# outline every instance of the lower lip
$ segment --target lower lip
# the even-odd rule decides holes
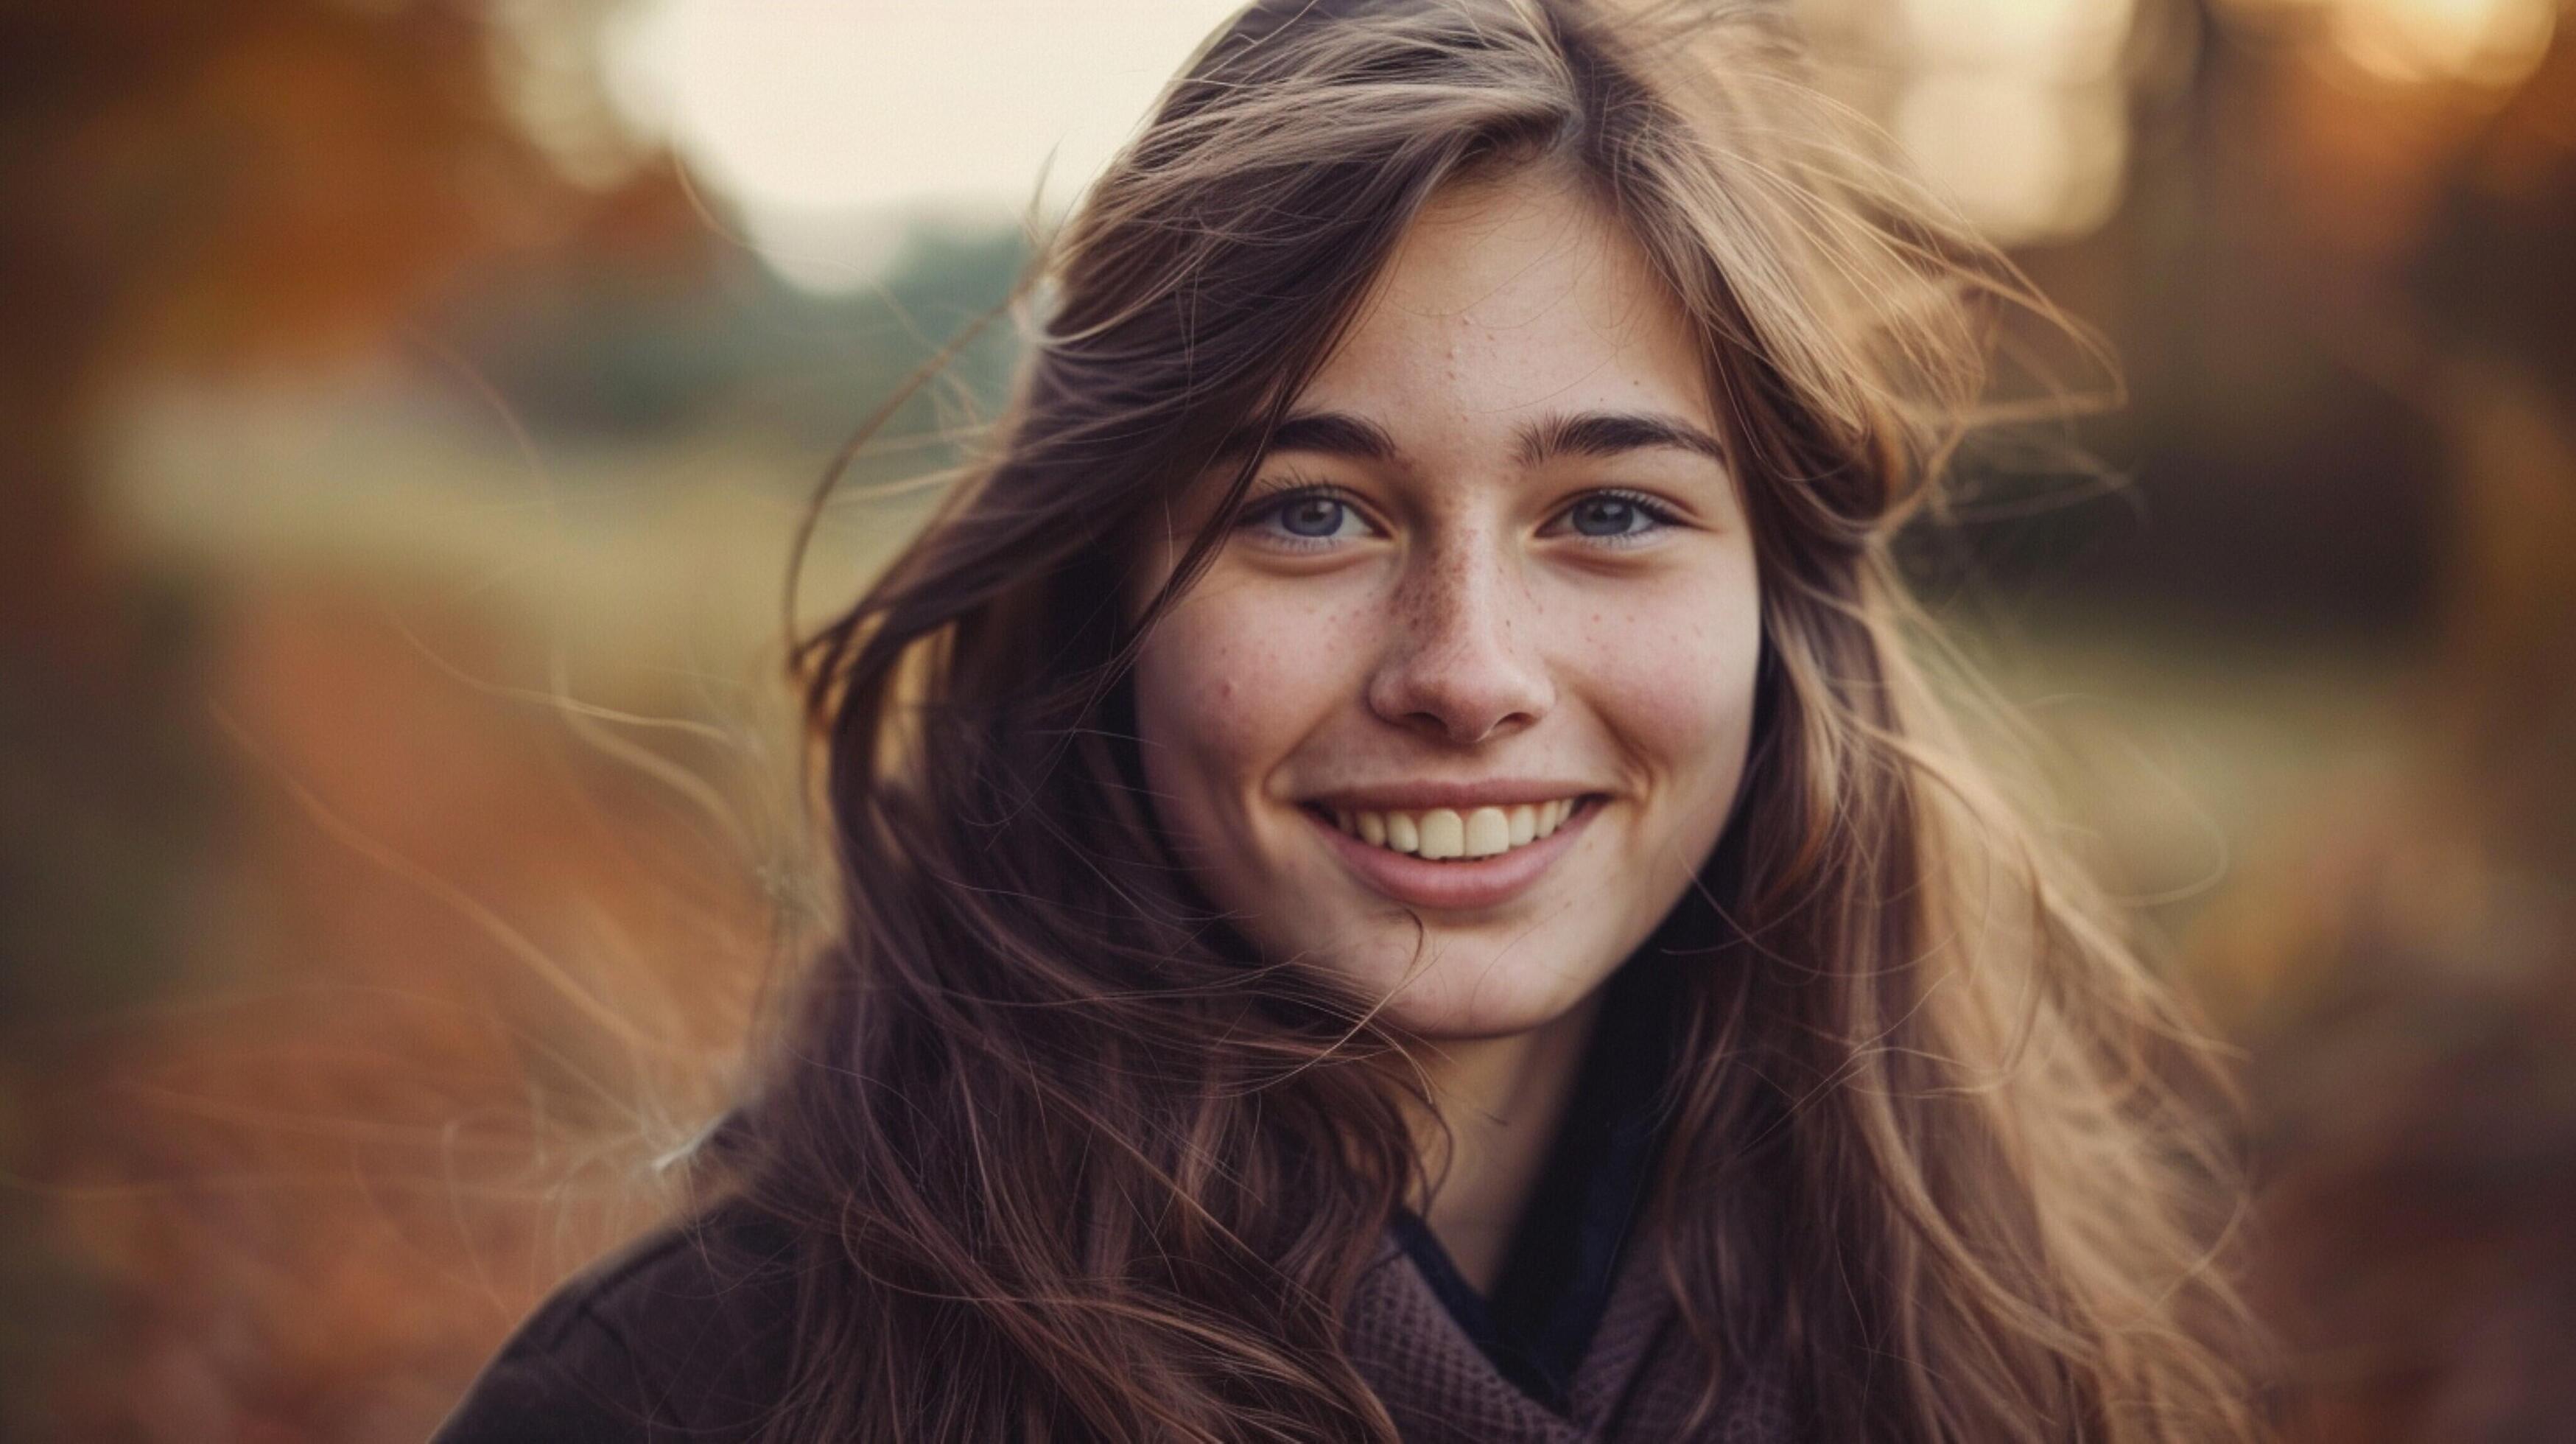
[[[1566,851],[1602,805],[1602,798],[1589,797],[1549,836],[1486,858],[1428,861],[1367,842],[1340,830],[1332,820],[1304,807],[1299,809],[1324,835],[1346,865],[1376,890],[1397,901],[1431,909],[1462,911],[1488,908],[1507,902],[1535,884]]]

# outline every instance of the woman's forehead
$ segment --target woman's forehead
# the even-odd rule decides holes
[[[1402,239],[1346,337],[1295,402],[1293,412],[1355,415],[1382,429],[1405,453],[1427,455],[1519,445],[1545,416],[1602,412],[1663,414],[1714,433],[1716,426],[1704,353],[1693,325],[1625,227],[1573,184],[1547,170],[1524,170],[1507,179],[1456,186],[1437,194]]]

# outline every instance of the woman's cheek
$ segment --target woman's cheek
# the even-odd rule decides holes
[[[1308,600],[1294,587],[1256,578],[1238,581],[1213,575],[1165,618],[1142,659],[1140,681],[1148,707],[1162,715],[1140,719],[1157,746],[1186,753],[1208,781],[1240,796],[1258,791],[1260,783],[1333,708],[1356,647],[1342,610]]]
[[[1747,577],[1730,568],[1716,570],[1699,585],[1646,589],[1617,606],[1597,609],[1598,621],[1577,651],[1589,680],[1584,689],[1625,748],[1666,787],[1729,787],[1740,769],[1749,734],[1759,657],[1758,595]]]

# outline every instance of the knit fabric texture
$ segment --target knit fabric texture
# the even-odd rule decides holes
[[[554,1291],[489,1362],[432,1444],[549,1440],[557,1444],[609,1444],[613,1441],[750,1441],[783,1388],[796,1293],[790,1242],[776,1224],[720,1210],[716,1215],[673,1225],[612,1255]],[[1722,1378],[1713,1415],[1693,1425],[1690,1416],[1710,1373],[1656,1276],[1651,1247],[1628,1248],[1601,1323],[1576,1369],[1568,1414],[1558,1414],[1508,1381],[1464,1332],[1390,1232],[1350,1305],[1348,1342],[1355,1364],[1386,1405],[1407,1444],[1672,1444],[1784,1444],[1789,1436],[1776,1391],[1757,1376]]]

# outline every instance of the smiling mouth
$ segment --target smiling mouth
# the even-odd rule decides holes
[[[1429,861],[1477,862],[1501,856],[1553,835],[1571,818],[1598,801],[1602,794],[1587,794],[1545,802],[1463,809],[1383,810],[1343,810],[1302,803],[1310,814],[1367,845]]]

